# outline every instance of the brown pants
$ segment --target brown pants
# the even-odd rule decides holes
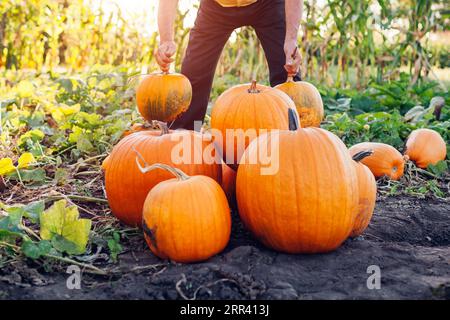
[[[171,129],[181,128],[194,130],[194,121],[203,121],[206,112],[216,67],[224,46],[232,33],[235,29],[244,26],[250,26],[254,28],[264,50],[269,66],[271,87],[284,82],[287,78],[287,73],[284,68],[285,61],[284,42],[286,30],[285,15],[285,0],[259,0],[255,3],[245,7],[236,7],[226,8],[221,6],[213,0],[202,0],[200,6],[194,26],[191,31],[188,45],[182,66],[181,73],[188,77],[191,82],[193,90],[192,102],[188,110],[172,124]],[[295,81],[301,80],[297,75]]]

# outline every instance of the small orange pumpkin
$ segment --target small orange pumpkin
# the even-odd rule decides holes
[[[383,143],[367,142],[360,143],[353,146],[349,149],[351,156],[355,156],[358,152],[369,150],[373,150],[373,154],[361,160],[361,163],[368,167],[376,178],[386,176],[393,180],[399,180],[403,176],[405,161],[401,153],[391,146]]]
[[[288,77],[288,81],[275,87],[277,89],[287,94],[294,102],[300,119],[301,128],[312,127],[319,127],[324,115],[324,111],[323,102],[320,94],[316,87],[310,83],[303,81],[294,82],[292,77]]]
[[[409,158],[410,160],[414,161],[417,166],[421,168],[427,168],[431,164],[435,164],[440,161],[445,160],[447,151],[446,144],[444,140],[438,132],[430,129],[423,128],[421,129],[414,130],[409,136],[406,143],[406,149],[405,153]]]
[[[362,234],[369,224],[372,217],[376,202],[377,186],[374,176],[367,166],[359,162],[373,153],[371,149],[366,151],[362,151],[354,155],[353,159],[355,162],[355,166],[358,179],[358,187],[359,201],[358,210],[353,229],[350,236],[355,237]]]
[[[250,84],[238,85],[227,90],[219,96],[213,107],[211,117],[211,128],[218,130],[221,134],[222,139],[216,142],[223,155],[224,160],[232,169],[237,169],[238,163],[243,153],[251,141],[265,131],[273,129],[288,129],[288,109],[290,108],[295,110],[295,106],[291,99],[284,93],[273,88],[258,84],[254,81]]]
[[[342,141],[332,133],[319,128],[298,129],[298,120],[295,113],[290,111],[291,129],[261,135],[251,143],[243,155],[238,170],[236,187],[239,213],[246,227],[260,240],[266,245],[277,250],[290,253],[314,253],[334,250],[347,239],[353,228],[358,206],[358,182],[354,163]],[[268,164],[260,161],[258,156],[260,152],[270,155],[272,162],[268,171]],[[258,159],[256,162],[250,159]]]
[[[111,153],[105,160],[102,167],[105,171],[105,187],[108,200],[112,213],[119,219],[125,223],[134,226],[140,226],[142,221],[142,210],[145,199],[149,191],[157,184],[171,177],[170,173],[163,170],[157,170],[144,174],[135,166],[136,151],[148,164],[161,163],[177,167],[188,174],[195,175],[199,174],[208,176],[221,183],[221,174],[220,159],[211,148],[211,141],[199,133],[187,130],[178,130],[170,132],[164,123],[159,123],[161,130],[142,131],[134,133],[122,139],[113,149]],[[191,152],[186,154],[191,158],[181,161],[185,159],[176,159],[176,165],[172,157],[172,152],[175,148],[181,152]],[[190,150],[184,150],[184,144],[180,144],[181,139],[186,142],[190,142]]]
[[[156,120],[166,122],[174,121],[179,115],[187,110],[191,102],[192,96],[192,88],[189,80],[184,75],[175,73],[159,73],[147,75],[143,78],[138,87],[136,93],[136,100],[139,112],[147,121]]]
[[[177,262],[188,263],[205,260],[222,251],[229,241],[231,230],[231,222],[230,211],[225,194],[218,183],[209,177],[199,175],[190,177],[180,170],[161,164],[157,164],[143,168],[138,161],[138,165],[144,174],[155,169],[164,169],[176,176],[176,179],[167,180],[160,183],[150,191],[145,201],[143,209],[143,228],[145,238],[152,252],[160,258],[173,260]]]

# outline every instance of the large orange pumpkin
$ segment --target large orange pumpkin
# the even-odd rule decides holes
[[[301,128],[311,127],[319,127],[324,115],[324,111],[323,102],[320,94],[316,87],[310,83],[303,81],[294,82],[292,77],[288,77],[287,83],[286,82],[275,87],[275,88],[284,92],[293,100],[300,118]]]
[[[189,80],[184,75],[175,73],[159,73],[147,75],[143,78],[138,87],[136,93],[136,100],[139,112],[147,121],[156,120],[166,122],[174,120],[182,113],[188,109],[192,98],[192,88]]]
[[[447,151],[446,144],[444,140],[439,133],[433,130],[424,128],[422,129],[418,129],[413,131],[408,138],[406,144],[406,149],[405,153],[409,158],[410,160],[414,161],[417,166],[421,168],[427,168],[431,164],[435,164],[440,161],[445,160]]]
[[[186,263],[205,260],[223,250],[229,241],[231,229],[231,222],[230,211],[225,194],[217,182],[206,176],[189,176],[179,170],[160,164],[144,168],[140,166],[144,173],[157,169],[167,170],[177,177],[160,183],[150,191],[145,201],[143,211],[143,228],[145,238],[152,252],[160,258]]]
[[[353,157],[357,174],[358,181],[359,201],[358,210],[353,229],[350,236],[355,237],[362,234],[369,224],[372,217],[376,202],[377,186],[374,176],[367,166],[359,162],[373,153],[371,149],[366,151],[362,151],[356,154]]]
[[[281,91],[262,85],[257,84],[255,80],[250,84],[239,85],[226,90],[217,100],[212,110],[211,119],[211,128],[218,130],[221,134],[222,139],[216,140],[219,149],[223,154],[223,158],[226,163],[234,169],[238,167],[238,162],[249,143],[257,136],[268,130],[275,129],[288,129],[288,117],[287,115],[289,107],[295,110],[295,105],[289,97]]]
[[[242,157],[237,176],[237,196],[239,213],[243,221],[253,234],[266,245],[274,249],[289,253],[314,253],[334,250],[348,237],[353,228],[358,206],[358,182],[354,163],[342,141],[332,133],[319,128],[297,129],[296,121],[292,121],[291,130],[284,130],[260,136],[251,143]],[[271,155],[271,170],[267,163],[250,160],[258,158],[259,153]],[[290,112],[291,118],[295,118],[295,113]]]
[[[369,168],[376,178],[386,176],[393,180],[399,180],[403,176],[405,161],[401,153],[391,146],[383,143],[365,142],[352,146],[349,150],[352,156],[362,151],[368,150],[372,150],[373,154],[361,160],[361,162]]]
[[[161,163],[177,167],[188,174],[195,175],[200,174],[208,176],[220,182],[221,178],[221,171],[220,158],[216,159],[215,150],[211,150],[211,142],[202,135],[193,131],[183,130],[169,132],[166,126],[161,124],[163,129],[137,132],[123,138],[114,148],[104,164],[106,193],[110,207],[114,215],[125,223],[134,226],[140,226],[142,221],[142,210],[145,198],[150,190],[160,182],[171,178],[171,174],[163,170],[157,170],[144,174],[138,169],[135,163],[136,151],[148,164]],[[171,152],[179,152],[186,152],[186,159],[174,159]],[[191,144],[184,149],[184,144],[180,144],[180,138]]]
[[[221,184],[224,191],[226,195],[230,205],[230,207],[235,208],[236,206],[236,194],[235,196],[236,188],[236,171],[224,163],[222,163],[222,182]]]

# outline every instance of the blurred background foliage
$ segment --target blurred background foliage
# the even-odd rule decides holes
[[[354,87],[362,88],[372,81],[380,82],[399,78],[401,72],[409,73],[412,84],[427,76],[448,80],[441,69],[449,67],[448,53],[450,48],[449,21],[449,11],[444,1],[402,0],[305,0],[305,14],[299,39],[303,56],[303,75],[313,82],[340,88]],[[2,0],[0,4],[0,69],[20,69],[51,70],[62,68],[69,71],[75,71],[95,65],[128,65],[140,71],[149,72],[157,70],[153,56],[158,40],[157,32],[144,26],[136,20],[123,13],[119,7],[115,10],[104,10],[103,1],[83,0]],[[248,81],[254,75],[263,80],[267,79],[267,69],[263,51],[254,32],[249,28],[245,27],[235,31],[224,51],[219,64],[215,89],[220,90],[231,83]],[[180,10],[176,24],[176,41],[179,45],[175,69],[179,69],[188,39],[189,27],[185,27],[186,17],[195,15],[199,1],[180,0],[186,4]],[[155,11],[155,2],[149,1],[148,10]]]

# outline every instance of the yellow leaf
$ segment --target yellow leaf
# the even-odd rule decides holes
[[[19,157],[18,162],[18,168],[20,169],[25,168],[29,166],[29,164],[36,162],[35,158],[34,157],[32,153],[26,152],[28,153],[24,153]]]
[[[24,80],[19,83],[17,87],[17,92],[19,96],[23,98],[27,98],[32,96],[35,90],[34,86],[33,85],[30,81]]]
[[[15,169],[15,167],[11,158],[4,158],[0,160],[0,176],[3,175],[13,172]]]
[[[85,253],[91,227],[91,220],[87,219],[80,219],[78,210],[76,206],[67,206],[67,202],[64,200],[59,200],[53,204],[50,208],[44,211],[40,216],[40,234],[42,239],[47,240],[51,240],[54,246],[57,245],[57,250],[71,254],[80,254]]]

